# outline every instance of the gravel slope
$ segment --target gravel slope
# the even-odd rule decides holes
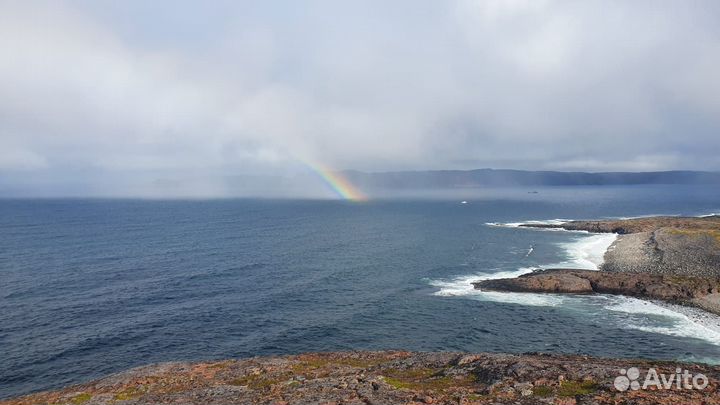
[[[520,226],[539,228],[560,228],[568,230],[583,230],[591,232],[612,232],[620,235],[605,255],[605,262],[601,269],[605,271],[660,274],[669,275],[714,277],[720,276],[720,215],[707,217],[654,217],[620,220],[572,221],[561,224],[525,224]]]

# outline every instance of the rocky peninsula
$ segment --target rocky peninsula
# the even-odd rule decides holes
[[[484,290],[515,292],[591,294],[591,293],[624,295],[644,299],[659,300],[675,304],[694,306],[720,315],[720,278],[710,277],[697,277],[658,275],[643,273],[612,273],[589,270],[559,269],[548,269],[533,272],[514,278],[485,280],[473,283],[476,288]]]
[[[584,356],[540,354],[512,355],[508,354],[424,353],[385,351],[369,352],[324,353],[193,363],[168,363],[137,368],[91,382],[55,391],[39,393],[0,402],[4,405],[55,404],[272,404],[277,405],[304,404],[382,404],[620,404],[720,404],[720,394],[717,390],[720,379],[720,366],[653,361],[604,359]],[[643,376],[652,367],[659,374],[673,375],[678,368],[693,374],[701,373],[707,377],[709,384],[703,389],[672,388],[619,391],[614,384],[615,379],[631,367],[639,368]]]
[[[653,217],[618,220],[574,221],[558,224],[523,224],[519,226],[537,228],[557,228],[574,231],[585,231],[597,233],[618,233],[618,237],[604,255],[604,262],[599,271],[568,269],[541,269],[514,279],[485,280],[474,283],[475,288],[497,291],[519,292],[588,294],[592,293],[615,294],[660,300],[676,304],[695,306],[720,315],[720,215],[701,217]]]

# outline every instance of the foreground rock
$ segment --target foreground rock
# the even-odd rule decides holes
[[[556,269],[548,269],[526,274],[516,278],[485,280],[473,283],[476,289],[496,291],[516,292],[591,294],[595,293],[623,295],[646,299],[655,299],[677,304],[696,306],[720,315],[720,278],[689,277],[634,273],[611,273],[588,270]]]
[[[524,355],[488,354],[385,352],[347,352],[259,358],[201,363],[170,363],[138,368],[89,383],[1,402],[5,405],[14,404],[315,404],[617,404],[720,404],[720,396],[717,392],[720,368],[706,365],[630,360],[615,360],[578,356],[531,354]],[[669,376],[679,368],[693,374],[702,373],[708,378],[709,385],[702,390],[673,388],[669,389],[619,391],[612,385],[620,370],[636,366],[641,372],[641,385],[649,368]]]
[[[594,232],[612,232],[620,235],[605,255],[605,261],[601,268],[603,271],[618,272],[648,273],[666,275],[695,276],[704,276],[715,277],[720,276],[720,215],[707,217],[653,217],[622,220],[572,221],[561,224],[524,224],[520,226],[538,228],[556,228]]]

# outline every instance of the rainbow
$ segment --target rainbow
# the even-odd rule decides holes
[[[303,160],[303,163],[315,173],[341,198],[351,201],[360,202],[367,201],[368,197],[361,191],[357,188],[344,176],[341,173],[328,168],[320,164],[308,162],[307,160]]]

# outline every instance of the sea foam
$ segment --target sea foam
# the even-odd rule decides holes
[[[560,225],[571,220],[567,219],[550,219],[548,220],[530,220],[519,222],[504,223],[496,222],[490,222],[484,224],[490,226],[517,228],[524,224],[541,225]],[[548,228],[545,230],[554,230],[557,228]]]
[[[516,277],[532,272],[533,268],[523,267],[516,270],[477,273],[457,277],[447,280],[431,280],[430,284],[438,288],[434,294],[440,296],[460,296],[472,299],[533,306],[559,306],[572,307],[585,299],[595,302],[593,312],[599,310],[619,314],[626,314],[615,320],[621,320],[619,327],[653,333],[697,339],[720,345],[720,316],[710,314],[698,309],[658,302],[648,301],[630,297],[607,295],[587,297],[579,297],[564,295],[481,291],[474,288],[472,282],[483,280]],[[578,235],[575,240],[560,244],[566,255],[566,261],[541,266],[545,268],[566,268],[598,270],[604,260],[604,254],[616,239],[617,234],[598,234]],[[522,224],[558,224],[569,221],[564,219],[541,220],[510,223],[488,223],[485,225],[518,228]],[[565,230],[549,228],[540,230]]]
[[[715,315],[695,308],[622,296],[611,296],[609,304],[603,308],[610,311],[636,315],[629,318],[624,318],[623,327],[648,332],[700,339],[716,344],[720,344],[720,316]]]
[[[532,272],[535,268],[527,267],[522,267],[515,270],[506,270],[498,269],[494,272],[480,272],[444,280],[430,280],[430,285],[440,289],[433,294],[440,296],[462,296],[474,299],[537,306],[555,306],[563,303],[566,297],[557,295],[482,291],[474,288],[473,282],[490,279],[513,278]],[[616,238],[616,234],[593,234],[586,236],[580,236],[575,240],[559,245],[565,250],[567,259],[561,262],[544,266],[545,268],[560,267],[597,270],[603,261],[604,253]],[[513,223],[489,223],[485,225],[508,227],[517,227],[521,224],[559,224],[569,221],[565,219],[553,219],[540,221],[528,221]]]
[[[701,215],[699,215],[699,217],[704,218],[716,216],[720,216],[720,210],[719,212],[715,212],[707,214]]]
[[[460,276],[447,280],[430,280],[430,285],[439,288],[433,295],[442,296],[460,296],[483,301],[490,301],[535,306],[555,306],[561,304],[565,298],[561,296],[543,294],[523,293],[513,293],[482,291],[474,288],[472,283],[483,280],[505,278],[513,278],[533,271],[533,268],[521,268],[514,271],[501,271],[489,273],[481,272],[469,275]]]
[[[547,268],[570,268],[577,269],[598,270],[604,261],[604,254],[617,238],[617,234],[593,234],[581,237],[574,241],[559,245],[565,250],[568,260],[545,266]]]

